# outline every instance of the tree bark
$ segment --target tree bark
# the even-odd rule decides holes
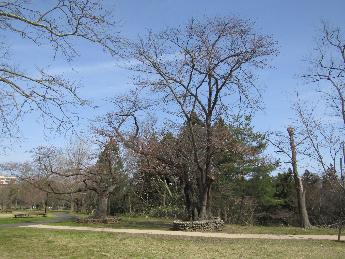
[[[164,190],[164,192],[162,196],[162,207],[166,207],[166,190]]]
[[[199,213],[199,220],[204,220],[208,218],[208,203],[210,188],[210,183],[209,185],[208,183],[204,185],[200,192],[200,196]]]
[[[299,177],[298,173],[297,164],[297,160],[296,147],[294,137],[294,128],[290,127],[287,130],[289,135],[291,152],[291,158],[292,170],[294,178],[296,192],[297,194],[297,198],[298,208],[300,220],[300,224],[302,228],[308,228],[312,227],[311,223],[310,223],[306,206],[305,197],[305,190],[304,190],[302,181],[301,177]]]
[[[131,197],[129,193],[128,198],[128,200],[129,214],[132,214],[132,208]]]
[[[106,194],[100,193],[102,194],[98,194],[98,199],[97,206],[94,217],[97,218],[105,218],[107,217],[108,207],[108,202],[109,194],[105,193]]]
[[[225,223],[228,223],[228,217],[227,208],[225,205],[223,208],[223,219]]]
[[[44,210],[45,214],[47,214],[48,200],[48,191],[46,194],[46,197],[44,205]]]
[[[213,217],[211,207],[212,202],[211,189],[211,184],[208,189],[207,198],[207,215],[209,218]]]
[[[73,196],[74,195],[70,195],[70,211],[73,212],[74,212],[74,208],[75,202]]]
[[[192,192],[190,183],[186,182],[184,188],[185,205],[188,216],[188,219],[194,220],[194,209],[192,205]]]

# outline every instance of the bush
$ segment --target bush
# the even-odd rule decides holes
[[[158,206],[160,207],[152,208],[148,211],[147,215],[151,217],[166,218],[184,218],[186,217],[186,213],[184,207],[171,206],[167,206],[163,207],[164,206]]]
[[[173,228],[174,230],[185,231],[192,231],[190,232],[199,231],[220,231],[223,229],[224,225],[224,221],[217,217],[213,219],[209,220],[193,221],[174,221],[173,224]]]

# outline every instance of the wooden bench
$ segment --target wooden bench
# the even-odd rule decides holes
[[[12,210],[6,209],[1,211],[3,213],[12,213]]]
[[[41,216],[45,217],[48,215],[44,212],[36,211],[32,212],[29,212],[29,215],[36,216]]]
[[[14,214],[14,218],[26,218],[30,217],[30,215],[25,213],[17,213],[19,214]]]
[[[40,211],[31,211],[27,213],[18,213],[14,214],[14,218],[26,218],[36,216],[41,216],[46,217],[47,215],[47,213]]]

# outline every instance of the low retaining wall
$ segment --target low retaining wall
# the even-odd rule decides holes
[[[224,221],[219,218],[214,218],[216,219],[197,221],[180,221],[178,220],[173,222],[173,228],[174,230],[185,231],[220,231],[223,229],[224,225]]]

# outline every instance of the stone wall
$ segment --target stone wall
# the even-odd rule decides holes
[[[178,220],[173,222],[173,228],[174,230],[185,231],[220,231],[223,229],[224,225],[224,221],[219,218],[215,218],[210,220],[194,221],[180,221]]]

